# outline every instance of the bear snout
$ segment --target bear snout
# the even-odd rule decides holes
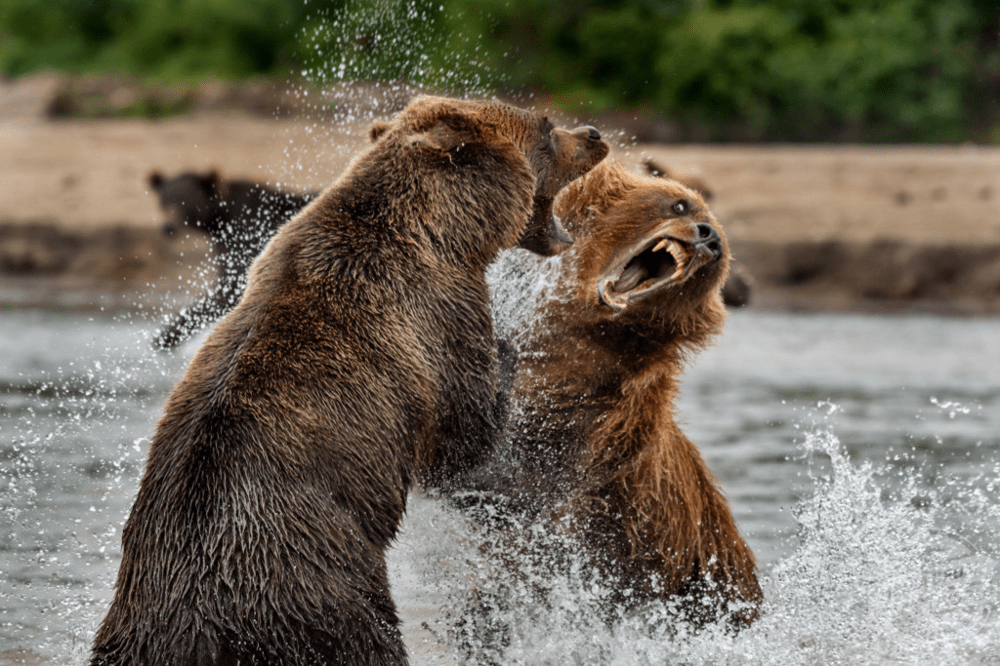
[[[697,223],[696,228],[697,238],[695,242],[699,249],[703,248],[711,253],[713,260],[718,260],[723,254],[721,238],[716,230],[712,225],[705,223]]]
[[[566,133],[578,140],[585,140],[595,142],[601,141],[602,137],[601,133],[593,126],[586,125],[570,130],[566,130]]]

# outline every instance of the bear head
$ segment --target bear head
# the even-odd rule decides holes
[[[166,178],[158,171],[151,172],[147,180],[148,184],[157,195],[161,209],[168,215],[162,231],[168,235],[172,235],[185,225],[202,230],[212,236],[220,232],[223,219],[215,213],[219,202],[224,199],[225,181],[216,170],[204,173],[186,172],[172,178]]]
[[[452,154],[493,134],[510,142],[527,159],[535,178],[535,190],[530,218],[516,245],[543,256],[556,255],[572,243],[573,239],[553,214],[553,203],[556,195],[564,186],[586,173],[607,156],[610,148],[595,128],[586,126],[570,130],[556,127],[542,114],[494,101],[459,100],[429,96],[415,98],[392,122],[375,122],[369,130],[369,138],[375,143],[393,129],[406,128],[412,133],[414,143],[428,150],[436,150],[441,155]]]
[[[698,193],[674,181],[631,175],[615,162],[605,162],[565,189],[556,202],[556,210],[576,239],[569,266],[571,299],[586,309],[591,320],[613,321],[644,330],[656,337],[718,333],[725,317],[720,291],[729,270],[730,250],[724,233]]]

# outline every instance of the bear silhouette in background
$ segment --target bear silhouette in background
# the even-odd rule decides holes
[[[555,208],[576,242],[561,258],[550,296],[540,304],[535,317],[513,336],[519,358],[515,377],[508,437],[482,468],[470,476],[469,493],[455,493],[457,504],[492,530],[511,535],[489,559],[516,567],[538,561],[543,572],[583,552],[597,582],[617,591],[608,612],[614,617],[653,599],[676,605],[680,617],[696,624],[722,620],[741,627],[755,620],[762,597],[754,555],[738,530],[727,501],[695,444],[684,435],[674,409],[684,365],[722,331],[726,315],[720,292],[728,271],[729,252],[725,234],[696,192],[670,180],[634,175],[608,160],[561,192]],[[508,603],[503,592],[472,602],[489,607]],[[503,646],[495,624],[479,644]],[[562,538],[532,540],[537,533],[569,537],[568,551],[558,555]],[[506,552],[512,540],[521,554]]]
[[[242,296],[250,266],[279,227],[300,211],[306,204],[317,196],[316,192],[302,193],[280,190],[253,180],[227,179],[214,170],[202,173],[187,171],[169,179],[156,170],[149,175],[148,182],[167,217],[163,232],[171,236],[186,228],[209,236],[218,270],[218,281],[192,304],[171,315],[153,338],[154,347],[165,350],[178,346],[231,310]]]
[[[333,184],[280,230],[253,265],[244,298],[211,332],[168,399],[152,439],[140,488],[122,535],[122,558],[111,607],[95,635],[91,664],[403,664],[408,661],[386,572],[385,553],[398,531],[408,491],[416,481],[445,486],[492,450],[505,420],[485,269],[501,249],[514,247],[525,231],[537,193],[555,180],[584,173],[607,155],[608,147],[590,127],[571,131],[554,128],[543,115],[496,102],[420,97],[411,102]]]

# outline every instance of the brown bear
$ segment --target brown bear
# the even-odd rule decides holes
[[[95,637],[91,664],[402,664],[408,662],[387,578],[385,552],[397,533],[411,484],[422,478],[445,484],[491,449],[501,430],[495,342],[484,270],[501,249],[514,246],[525,229],[537,188],[555,174],[585,171],[605,156],[609,147],[587,128],[571,131],[554,128],[542,115],[496,102],[419,97],[398,114],[378,142],[356,158],[336,182],[279,231],[253,266],[244,298],[212,331],[170,396],[151,442],[146,468],[122,537],[122,558],[111,606]]]
[[[487,491],[485,501],[511,509],[517,519],[492,522],[531,535],[537,520],[580,543],[603,580],[611,578],[622,592],[614,603],[619,610],[656,598],[679,605],[682,616],[699,624],[722,617],[741,627],[755,619],[761,598],[754,555],[738,531],[729,506],[700,453],[679,427],[673,408],[684,363],[721,331],[726,316],[720,293],[728,269],[729,251],[724,233],[697,193],[673,181],[632,175],[616,163],[605,162],[562,191],[555,206],[576,242],[562,257],[554,294],[539,306],[538,317],[515,339],[519,354],[507,441],[473,477],[468,487]],[[472,515],[489,518],[496,510],[483,511],[480,499],[466,506]]]
[[[157,171],[150,173],[148,181],[168,219],[163,228],[165,234],[172,235],[185,227],[209,236],[218,267],[218,282],[194,303],[171,315],[153,338],[154,347],[165,350],[176,347],[232,309],[242,296],[250,265],[279,227],[296,214],[319,193],[302,193],[280,190],[252,180],[226,179],[215,170],[203,173],[186,172],[169,179]]]

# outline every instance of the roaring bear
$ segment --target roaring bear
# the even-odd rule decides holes
[[[504,419],[497,384],[497,354],[484,271],[500,250],[514,246],[523,233],[538,189],[570,172],[584,173],[606,155],[609,147],[589,127],[571,131],[553,128],[544,116],[497,102],[418,97],[396,116],[379,140],[357,157],[335,183],[280,229],[252,267],[244,299],[213,329],[168,399],[150,445],[146,467],[122,537],[122,558],[111,606],[95,637],[91,664],[402,664],[408,662],[387,577],[385,554],[399,527],[409,488],[420,478],[445,484],[494,447]]]
[[[562,257],[554,294],[540,305],[537,317],[517,339],[519,358],[512,398],[512,417],[507,440],[472,480],[470,488],[489,491],[486,499],[513,511],[520,534],[531,534],[534,520],[569,535],[583,547],[602,579],[613,579],[622,591],[619,608],[658,598],[679,604],[683,616],[697,623],[723,618],[740,627],[754,620],[762,595],[753,554],[739,532],[727,502],[700,453],[677,424],[674,405],[684,363],[722,330],[726,314],[719,291],[728,272],[729,250],[724,233],[697,192],[672,181],[629,174],[617,163],[605,162],[561,192],[555,207],[576,242]],[[473,502],[469,509],[480,516],[496,515]]]
[[[723,301],[727,306],[736,307],[743,307],[749,304],[754,287],[754,281],[749,272],[742,263],[731,259],[729,275],[725,281],[722,290]],[[705,181],[697,175],[687,174],[659,164],[648,157],[644,162],[645,169],[650,175],[676,181],[701,195],[704,201],[712,200],[714,194]]]

